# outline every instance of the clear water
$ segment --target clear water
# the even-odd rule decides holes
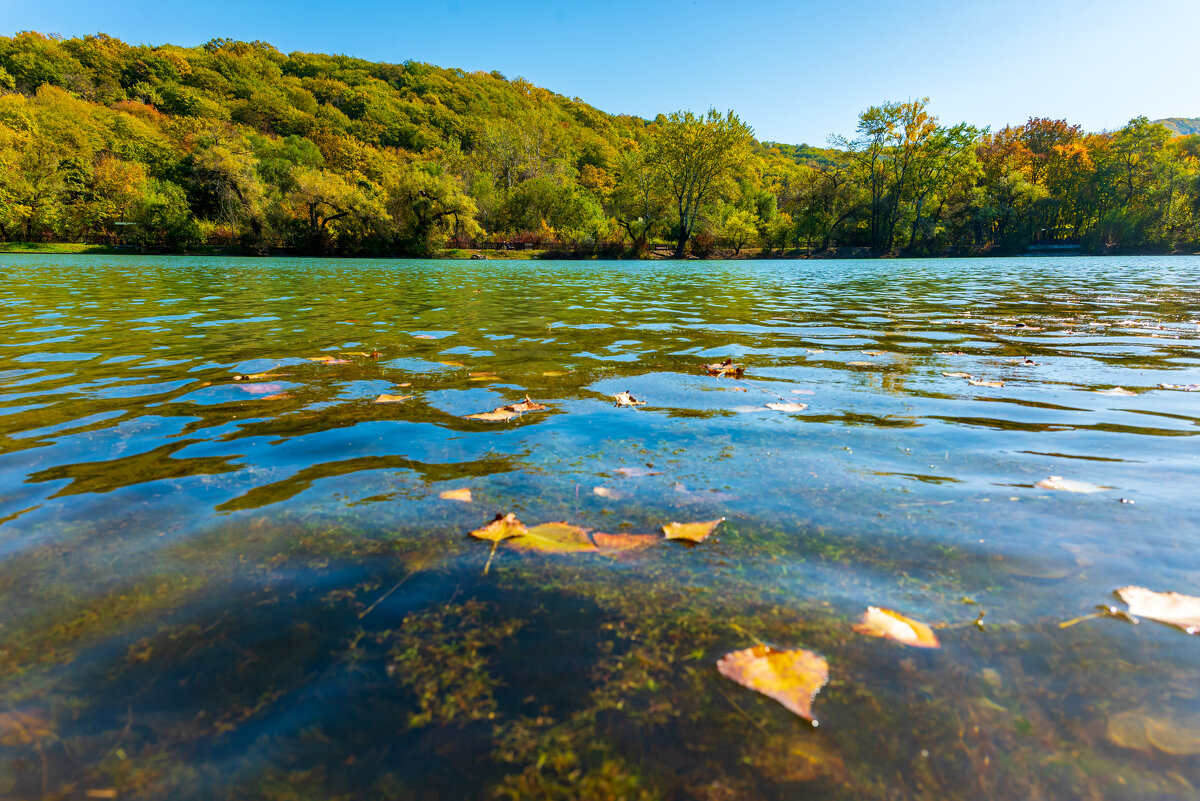
[[[1200,394],[1158,387],[1200,383],[1200,257],[768,262],[458,262],[4,256],[0,307],[0,798],[249,798],[635,798],[698,799],[1195,798],[1200,789],[1200,639],[1160,624],[1101,617],[1063,628],[1129,584],[1200,595]],[[626,556],[522,554],[501,544],[487,575],[488,544],[466,536],[501,511],[531,524],[559,520],[610,533],[655,534],[666,521],[727,520],[700,545],[666,542]],[[814,706],[818,727],[716,673],[716,659],[758,641],[822,653],[832,676]],[[851,631],[867,605],[886,606],[937,626],[941,649],[919,650]],[[551,407],[502,424],[465,418],[528,396]],[[1108,488],[1083,495],[1034,487],[1051,474]],[[746,365],[745,380],[705,376],[702,366],[729,357]],[[619,409],[610,396],[625,389],[648,405]],[[439,499],[440,491],[471,488],[473,503]],[[794,414],[765,408],[779,400],[809,404]],[[623,477],[620,467],[644,467],[655,475]],[[383,393],[413,396],[399,403],[372,402]],[[972,385],[952,371],[1004,386]]]

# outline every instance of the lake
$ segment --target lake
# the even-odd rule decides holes
[[[4,255],[0,307],[0,796],[10,798],[451,799],[1193,799],[1200,788],[1200,638],[1125,611],[1119,587],[1200,594],[1200,392],[1200,261],[1198,257],[712,262],[391,261]],[[807,720],[717,672],[723,654],[762,645],[820,654],[830,675]],[[499,512],[531,526],[560,520],[590,530],[568,551],[471,538]],[[870,605],[930,623],[941,647],[920,649],[853,629]],[[724,520],[698,544],[661,537],[664,524]],[[481,419],[469,417],[528,399],[548,408]],[[704,371],[727,357],[745,366],[744,378]],[[646,405],[617,406],[622,391]]]

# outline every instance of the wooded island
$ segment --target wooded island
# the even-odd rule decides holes
[[[945,125],[929,112],[927,98],[881,104],[861,112],[854,139],[831,137],[828,148],[761,142],[736,114],[676,112],[650,120],[611,114],[497,72],[467,72],[419,63],[374,63],[341,55],[283,54],[268,44],[218,39],[197,48],[132,46],[102,34],[69,39],[24,32],[0,41],[0,241],[11,243],[84,243],[169,252],[206,248],[232,252],[362,256],[464,255],[474,249],[532,251],[558,256],[800,256],[855,252],[861,255],[973,255],[1035,251],[1168,253],[1200,251],[1200,134],[1182,136],[1143,117],[1114,132],[1087,133],[1063,120],[1038,118],[993,132],[964,123]]]

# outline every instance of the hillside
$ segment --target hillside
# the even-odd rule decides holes
[[[1200,118],[1189,118],[1175,117],[1156,120],[1155,123],[1160,124],[1177,134],[1182,135],[1190,135],[1200,133]]]
[[[1035,119],[988,134],[966,123],[943,124],[928,112],[928,99],[883,104],[862,112],[858,138],[839,149],[760,142],[735,114],[670,112],[649,120],[612,114],[497,72],[469,72],[414,62],[377,63],[342,55],[283,53],[267,43],[214,40],[200,47],[130,45],[103,34],[70,39],[25,32],[0,40],[0,242],[110,245],[174,251],[206,246],[260,253],[422,255],[489,246],[548,249],[558,255],[644,255],[653,243],[669,242],[675,254],[809,253],[847,246],[879,254],[1018,252],[1045,240],[1149,252],[1195,247],[1200,238],[1200,137],[1173,137],[1171,129],[1139,118],[1118,132],[1089,134],[1063,120]]]

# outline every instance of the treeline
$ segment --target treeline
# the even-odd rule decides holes
[[[611,115],[517,79],[414,63],[382,64],[341,56],[280,52],[266,43],[214,40],[199,48],[131,46],[103,34],[64,40],[27,31],[0,41],[0,240],[32,242],[93,242],[179,250],[207,244],[260,252],[366,255],[422,255],[489,242],[548,248],[563,254],[641,255],[653,242],[669,242],[678,255],[759,248],[772,253],[814,252],[849,246],[906,255],[1020,252],[1039,242],[1157,253],[1200,250],[1200,136],[1181,136],[1139,117],[1117,132],[1087,133],[1061,120],[1039,119],[991,133],[965,124],[946,126],[929,114],[927,99],[885,104],[862,112],[855,139],[832,139],[828,148],[760,143],[734,114],[664,114],[652,121]]]

